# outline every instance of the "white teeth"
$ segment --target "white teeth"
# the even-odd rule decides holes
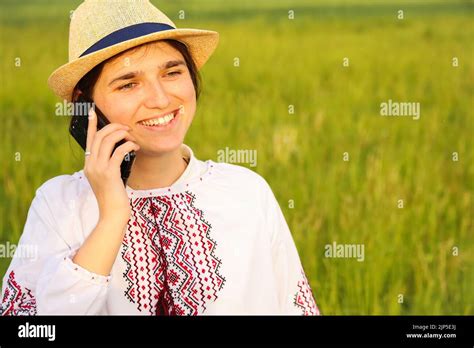
[[[165,124],[167,124],[172,120],[174,119],[174,114],[172,113],[170,114],[169,114],[159,118],[150,120],[142,121],[140,123],[146,126],[167,125]]]

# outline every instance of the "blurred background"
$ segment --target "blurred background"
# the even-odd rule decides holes
[[[258,150],[257,166],[243,165],[261,174],[270,184],[288,222],[316,300],[323,314],[346,315],[389,315],[474,314],[473,173],[474,2],[455,0],[438,1],[352,0],[317,1],[241,0],[234,2],[213,0],[151,1],[181,27],[194,27],[215,30],[220,33],[220,46],[202,71],[203,89],[195,118],[185,141],[201,160],[217,160],[218,151],[225,148]],[[78,171],[83,168],[83,153],[68,133],[69,118],[55,116],[56,103],[60,102],[47,87],[47,78],[53,70],[67,61],[69,15],[82,1],[46,0],[0,0],[0,95],[1,131],[0,244],[16,244],[22,232],[28,210],[37,188],[49,178]],[[421,118],[380,116],[380,104],[389,100],[421,103]],[[365,248],[364,260],[325,257],[325,245],[340,244],[362,244]],[[4,275],[12,258],[2,256],[0,260],[0,276]]]

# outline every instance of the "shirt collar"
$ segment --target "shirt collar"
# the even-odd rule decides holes
[[[162,194],[172,192],[180,189],[190,183],[200,179],[205,174],[208,169],[208,162],[204,162],[196,158],[192,149],[187,145],[183,143],[180,148],[181,154],[188,162],[188,164],[185,170],[177,180],[173,184],[168,187],[152,189],[140,190],[135,190],[131,188],[127,185],[126,188],[127,194],[131,197],[137,197],[150,196]]]

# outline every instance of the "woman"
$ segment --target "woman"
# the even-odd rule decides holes
[[[112,6],[105,1],[87,0],[77,8],[71,21],[69,63],[59,68],[50,76],[49,85],[57,95],[69,101],[90,100],[105,114],[110,124],[97,130],[97,112],[90,109],[84,169],[71,175],[58,176],[44,183],[38,190],[30,208],[20,244],[37,246],[37,255],[30,259],[14,258],[4,278],[0,313],[5,315],[62,314],[131,314],[154,315],[239,314],[319,314],[287,224],[272,191],[264,179],[252,171],[236,165],[200,161],[183,141],[194,117],[199,89],[198,69],[207,61],[217,45],[218,33],[212,31],[176,28],[173,22],[147,1],[115,1]],[[131,150],[137,154],[125,187],[121,177],[120,165]],[[113,149],[123,139],[125,143]]]

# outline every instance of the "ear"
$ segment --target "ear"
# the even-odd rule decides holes
[[[72,96],[72,102],[77,102],[77,101],[83,94],[83,92],[79,89],[75,88],[77,89],[74,89]]]

